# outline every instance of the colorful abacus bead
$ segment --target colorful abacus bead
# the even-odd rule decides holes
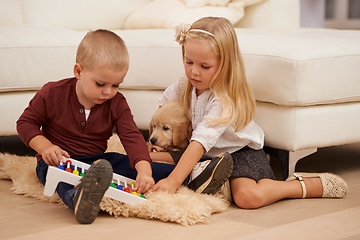
[[[116,188],[116,185],[113,181],[110,185],[110,187]]]
[[[75,163],[74,169],[72,173],[79,176],[79,171],[77,170],[77,166]]]
[[[117,189],[122,190],[123,190],[123,188],[121,184],[120,185],[120,181],[121,180],[117,179]]]
[[[82,177],[85,175],[84,168],[82,168],[80,175]]]
[[[70,167],[72,162],[69,160],[66,161],[67,168],[64,170],[71,173],[72,172]]]
[[[135,182],[130,182],[131,189],[134,189],[135,187]],[[130,192],[134,195],[138,196],[137,192],[134,191]]]
[[[130,190],[127,186],[126,180],[124,183],[124,191],[130,193]]]
[[[62,163],[58,166],[59,169],[64,170],[65,170],[65,169]]]

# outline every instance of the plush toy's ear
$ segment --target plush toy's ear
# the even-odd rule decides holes
[[[153,127],[153,121],[150,121],[149,126],[149,138],[152,134],[153,130],[152,125]]]
[[[173,130],[173,146],[178,146],[184,143],[184,142],[190,138],[189,134],[188,123],[180,123],[182,124],[174,125]],[[190,133],[191,135],[191,132]]]
[[[187,140],[190,141],[192,133],[192,126],[191,121],[188,125],[187,134]]]

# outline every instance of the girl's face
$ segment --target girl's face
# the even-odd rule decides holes
[[[210,88],[210,84],[213,77],[217,71],[219,66],[220,60],[216,55],[211,47],[210,42],[206,40],[188,40],[184,45],[184,63],[186,75],[193,87],[196,88],[196,92],[198,96]]]
[[[76,91],[79,102],[87,109],[91,109],[95,104],[101,104],[115,96],[118,90],[119,85],[122,83],[125,76],[127,72],[127,69],[120,71],[115,71],[107,67],[96,67],[90,70],[85,70],[77,63],[74,68],[74,72],[75,76],[78,80],[76,86]]]

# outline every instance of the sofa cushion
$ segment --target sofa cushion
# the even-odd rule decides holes
[[[184,70],[182,62],[181,46],[175,41],[175,35],[174,30],[155,29],[151,30],[147,29],[148,30],[126,30],[114,31],[122,36],[128,48],[130,59],[129,71],[124,82],[119,86],[124,89],[150,90],[164,90],[171,84],[184,75]]]
[[[32,27],[0,27],[0,80],[0,92],[8,92],[32,90],[37,90],[47,82],[61,79],[66,77],[73,76],[72,70],[75,62],[75,55],[77,47],[86,32],[81,32],[63,29]]]
[[[20,26],[23,24],[22,11],[20,0],[0,0],[0,26]]]
[[[265,133],[265,145],[275,148],[293,151],[304,149],[318,148],[360,142],[359,128],[360,116],[360,102],[354,102],[334,104],[319,105],[307,107],[293,107],[281,106],[269,103],[258,102],[256,111],[255,122],[261,126]]]
[[[360,44],[360,31],[319,29],[303,29],[284,31],[273,31],[237,29],[238,38],[244,59],[247,77],[258,101],[274,103],[278,105],[289,106],[303,106],[360,101]],[[77,46],[87,31],[75,31],[63,29],[26,27],[2,27],[0,31],[0,84],[0,92],[9,91],[38,89],[46,82],[73,76],[73,68]],[[184,74],[181,58],[181,49],[174,39],[174,30],[164,29],[146,30],[120,30],[114,31],[124,39],[128,47],[130,56],[130,67],[124,83],[119,86],[123,89],[142,90],[152,91],[164,89]]]
[[[360,31],[324,29],[302,29],[273,31],[237,29],[237,34],[244,58],[247,77],[258,101],[269,102],[286,106],[306,106],[333,103],[341,103],[355,101],[360,101],[360,83],[359,79],[360,73]]]
[[[234,24],[238,22],[244,15],[244,10],[246,3],[250,0],[236,1],[231,2],[225,6],[202,6],[194,8],[188,7],[187,6],[184,1],[178,0],[156,0],[144,5],[129,16],[125,23],[124,28],[129,29],[170,28],[174,28],[181,23],[192,23],[202,17],[207,16],[219,16],[224,17]]]
[[[250,28],[273,29],[277,29],[300,28],[300,1],[278,0],[265,0],[258,4],[252,5],[246,8],[246,15],[234,26],[240,28]]]
[[[20,0],[22,4],[24,23],[27,25],[57,27],[80,30],[94,30],[100,28],[115,29],[119,29],[123,28],[124,21],[133,11],[151,0],[103,0],[100,5],[98,0]]]
[[[75,61],[77,46],[85,35],[87,31],[76,31],[58,28],[34,27],[0,27],[0,80],[0,92],[8,92],[32,90],[39,90],[47,81],[53,81],[73,76],[73,68]],[[117,30],[116,33],[123,38],[128,48],[130,59],[130,68],[124,82],[120,87],[130,89],[159,90],[163,90],[183,75],[183,68],[181,58],[181,49],[176,41],[174,41],[174,30]]]

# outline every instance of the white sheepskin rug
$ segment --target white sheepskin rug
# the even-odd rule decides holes
[[[101,210],[105,211],[116,218],[120,216],[127,217],[136,217],[146,219],[156,219],[167,222],[172,222],[187,226],[209,222],[211,214],[222,212],[228,208],[229,203],[221,194],[211,195],[198,194],[190,190],[185,187],[181,187],[174,195],[166,192],[158,192],[149,194],[145,203],[134,206],[126,204],[110,198],[104,197],[100,205]],[[43,195],[44,186],[41,184],[36,175],[36,157],[31,157],[19,156],[0,153],[0,179],[12,180],[13,184],[11,189],[13,193],[22,195],[42,201],[63,204],[59,196],[55,193],[51,198]],[[119,146],[113,146],[116,147],[119,151]]]

